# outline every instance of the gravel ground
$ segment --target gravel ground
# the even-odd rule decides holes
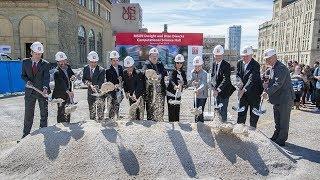
[[[244,137],[220,131],[211,124],[207,125],[200,123],[158,123],[147,121],[134,122],[120,121],[108,124],[104,127],[92,121],[87,123],[60,124],[35,131],[0,158],[0,171],[9,178],[63,179],[93,178],[104,179],[115,178],[119,179],[138,178],[167,178],[171,179],[180,178],[204,178],[208,177],[228,179],[239,179],[271,177],[283,177],[289,175],[295,168],[295,162],[280,150],[261,133],[251,131],[248,137]]]
[[[92,122],[82,124],[76,122],[82,122],[88,119],[88,108],[86,100],[86,90],[76,90],[76,99],[79,103],[78,110],[71,116],[71,121],[77,124],[69,125],[59,125],[36,131],[29,137],[17,145],[16,141],[22,136],[22,131],[24,108],[24,100],[22,96],[0,99],[0,118],[2,122],[0,129],[0,146],[1,164],[0,168],[2,173],[9,173],[11,178],[44,178],[43,173],[49,173],[51,178],[67,179],[68,173],[67,169],[75,175],[89,178],[93,175],[101,179],[108,173],[115,173],[112,178],[166,178],[209,178],[213,177],[227,179],[275,178],[298,179],[320,179],[320,142],[318,137],[320,124],[320,115],[310,112],[314,107],[309,105],[301,110],[293,110],[291,115],[290,132],[287,145],[281,148],[273,144],[263,135],[255,132],[247,138],[239,138],[234,135],[219,133],[214,128],[209,131],[212,125],[199,126],[193,122],[193,117],[190,111],[192,107],[192,97],[190,92],[185,91],[182,102],[181,119],[181,124],[162,123],[150,125],[150,122],[128,124],[124,121],[120,121],[116,127],[101,127]],[[260,118],[258,125],[258,129],[269,137],[272,135],[274,128],[272,108],[271,104],[266,104],[267,113]],[[49,105],[49,125],[55,125],[57,105]],[[236,114],[231,108],[235,103],[235,96],[231,96],[229,107],[229,120],[235,122]],[[35,122],[32,131],[39,128],[39,113],[36,109]],[[121,113],[125,118],[128,107],[127,102],[123,101]],[[257,153],[260,157],[253,161],[251,157],[257,157]],[[1,174],[0,179],[9,178]],[[84,171],[83,168],[91,169],[93,171]],[[266,167],[269,171],[264,171],[262,167]],[[85,154],[77,152],[81,149]],[[103,163],[104,167],[100,167],[99,163]],[[71,169],[71,164],[77,168]],[[114,163],[107,166],[109,161]],[[18,159],[27,157],[26,160]],[[246,147],[247,151],[240,147]],[[167,116],[165,110],[165,121]],[[53,137],[58,137],[55,141]],[[62,172],[59,174],[53,172]]]

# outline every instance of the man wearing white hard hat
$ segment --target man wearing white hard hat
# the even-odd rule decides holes
[[[267,49],[264,53],[264,57],[266,64],[270,67],[266,73],[269,74],[269,80],[263,83],[264,91],[261,96],[265,99],[269,98],[269,102],[273,105],[275,125],[275,130],[271,140],[281,146],[285,146],[285,142],[288,137],[289,125],[291,109],[292,108],[295,95],[291,82],[291,79],[289,69],[282,63],[277,59],[276,51],[273,49]]]
[[[250,126],[256,128],[259,117],[252,112],[253,108],[259,109],[259,106],[261,98],[261,94],[263,90],[262,83],[260,75],[260,64],[252,58],[253,52],[252,46],[246,46],[242,49],[241,54],[242,60],[238,61],[237,66],[237,75],[241,80],[241,85],[239,85],[238,97],[240,98],[240,107],[245,107],[244,111],[238,113],[237,123],[245,124],[247,115],[248,109],[250,105]]]
[[[95,102],[98,100],[97,97],[93,96],[92,94],[96,93],[101,87],[105,80],[105,69],[97,64],[99,60],[99,56],[98,55],[95,51],[91,51],[88,55],[87,57],[88,61],[88,65],[85,66],[83,70],[83,76],[82,80],[88,87],[88,95],[87,99],[89,107],[90,119],[95,121],[97,117],[98,122],[101,122],[104,118],[105,100],[105,96],[99,97],[99,102]]]
[[[181,96],[183,88],[187,86],[187,82],[186,73],[184,69],[183,70],[183,65],[185,61],[184,56],[181,54],[177,54],[179,55],[176,55],[174,60],[175,64],[175,68],[172,72],[169,78],[169,82],[166,93],[167,95],[168,112],[169,122],[179,122],[180,110],[180,104],[173,104],[169,103],[173,100],[176,100],[181,101]]]
[[[218,45],[214,48],[213,53],[214,59],[211,76],[213,88],[213,94],[217,99],[217,104],[221,104],[223,105],[219,110],[222,122],[226,122],[227,120],[227,110],[229,102],[229,98],[235,90],[235,88],[231,83],[230,77],[231,73],[231,67],[229,63],[223,59],[224,49],[221,45]]]
[[[164,105],[166,90],[166,86],[164,80],[168,75],[166,70],[163,65],[161,61],[159,61],[159,52],[157,48],[154,47],[149,50],[149,58],[145,63],[142,69],[143,69],[144,72],[149,69],[156,71],[158,78],[160,81],[160,83],[154,84],[147,80],[146,81],[146,92],[145,99],[147,115],[147,120],[162,121],[163,121],[164,109]],[[153,102],[153,96],[157,96],[156,100],[157,100],[154,104]],[[153,93],[153,89],[154,87],[156,91],[156,94]]]
[[[138,109],[136,109],[136,117],[132,117],[136,120],[143,120],[144,112],[144,102],[143,98],[145,91],[145,77],[143,73],[135,68],[134,64],[134,60],[131,56],[127,56],[124,60],[123,66],[124,64],[125,69],[123,73],[123,87],[125,94],[126,97],[129,101],[130,106],[134,103],[140,98],[141,106],[143,106]]]
[[[119,63],[119,53],[116,51],[111,51],[109,55],[109,56],[111,63],[110,67],[106,71],[106,81],[114,84],[116,88],[115,90],[108,93],[107,96],[107,118],[113,119],[116,115],[118,119],[119,117],[119,112],[120,104],[124,97],[122,89],[123,77],[123,68]]]
[[[65,53],[63,52],[57,52],[55,56],[55,60],[57,61],[57,65],[58,65],[55,72],[54,73],[54,78],[55,86],[52,95],[52,99],[56,99],[60,98],[64,100],[64,102],[58,105],[57,122],[59,123],[66,122],[70,123],[70,114],[66,114],[65,111],[65,106],[70,103],[72,98],[74,97],[74,93],[72,90],[71,85],[71,81],[75,79],[74,73],[70,67],[68,65],[68,59]]]
[[[195,89],[196,97],[196,102],[194,102],[194,106],[197,108],[201,107],[202,108],[201,113],[200,115],[196,116],[195,122],[204,122],[204,120],[203,113],[208,96],[208,88],[207,77],[207,73],[202,67],[204,63],[202,57],[200,56],[196,56],[193,60],[193,64],[194,68],[192,71],[191,82],[193,87],[194,85]]]
[[[43,45],[39,42],[35,42],[30,46],[31,52],[31,57],[23,60],[22,67],[22,72],[21,77],[29,86],[33,86],[43,92],[42,95],[31,88],[25,88],[25,103],[24,126],[22,139],[29,134],[31,130],[34,118],[35,105],[37,100],[40,108],[40,128],[47,127],[48,111],[48,102],[44,95],[50,94],[49,81],[50,83],[49,63],[41,58],[42,54],[44,53],[44,49]]]

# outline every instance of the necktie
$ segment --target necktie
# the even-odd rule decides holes
[[[94,69],[90,69],[90,76],[92,80],[92,78],[94,73]]]
[[[33,74],[34,76],[37,72],[37,63],[35,62],[33,62],[32,69]]]

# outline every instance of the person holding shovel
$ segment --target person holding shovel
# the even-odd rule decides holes
[[[187,85],[186,72],[183,70],[184,56],[180,54],[176,55],[174,60],[175,62],[175,69],[173,70],[169,79],[169,82],[166,93],[167,95],[168,112],[169,122],[179,122],[180,108],[181,94],[183,87],[186,87]]]
[[[68,114],[65,113],[66,104],[70,104],[74,96],[74,92],[72,90],[72,83],[75,79],[74,73],[71,68],[69,70],[69,67],[67,63],[67,57],[65,53],[63,52],[57,52],[55,56],[55,60],[56,60],[58,65],[56,70],[54,73],[54,78],[55,86],[53,91],[52,98],[60,98],[64,100],[65,101],[60,104],[58,104],[57,123],[66,122],[70,123],[70,113]]]

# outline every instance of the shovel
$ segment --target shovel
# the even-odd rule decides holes
[[[263,97],[260,102],[259,109],[255,108],[254,107],[252,111],[255,115],[260,116],[265,113],[266,113],[266,110],[264,109],[262,109],[263,101]]]
[[[202,112],[202,106],[198,107],[199,108],[196,107],[197,101],[197,95],[195,90],[194,94],[194,98],[195,106],[193,110],[192,111],[192,115],[193,113],[196,117],[199,116]],[[203,85],[202,84],[199,88],[200,90],[202,86],[203,88]],[[195,88],[196,90],[196,87]]]
[[[240,107],[240,100],[238,94],[237,96],[237,106],[233,106],[232,109],[237,112],[239,113],[244,111],[245,109],[244,105],[243,107]]]
[[[56,99],[52,99],[52,97],[46,94],[45,94],[40,90],[32,85],[27,83],[25,86],[27,88],[33,89],[34,90],[40,94],[47,99],[48,102],[53,103],[57,103],[59,105],[64,102],[64,100],[60,98]]]
[[[240,99],[238,93],[237,94],[237,106],[233,106],[232,109],[237,112],[239,113],[244,111],[245,109],[244,105],[243,107],[240,107]],[[242,88],[243,84],[243,83],[240,77],[238,76],[236,76],[236,80],[234,81],[232,82],[234,82],[234,86],[235,86],[238,92],[239,92],[239,89]]]
[[[70,97],[70,104],[67,104],[65,108],[65,113],[68,114],[69,114],[73,112],[77,109],[77,102],[74,102],[74,101],[73,97]],[[75,91],[74,90],[74,81],[71,81],[71,92]]]

